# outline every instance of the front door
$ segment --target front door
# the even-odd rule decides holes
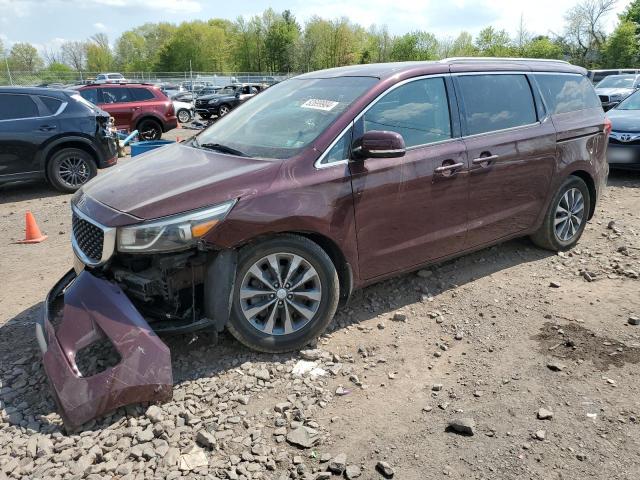
[[[404,138],[407,150],[405,156],[397,158],[370,158],[350,163],[355,210],[360,275],[364,280],[417,266],[428,261],[449,255],[462,249],[466,231],[466,208],[468,200],[466,147],[456,134],[457,125],[452,120],[447,91],[451,86],[445,77],[432,77],[413,80],[392,89],[378,100],[354,123],[354,139],[371,130],[385,130],[400,133]]]
[[[554,170],[556,151],[556,132],[551,120],[542,115],[543,110],[537,108],[530,81],[525,74],[477,74],[460,76],[455,78],[460,104],[462,127],[470,163],[469,180],[468,227],[465,248],[475,248],[528,230],[534,225],[544,207]]]

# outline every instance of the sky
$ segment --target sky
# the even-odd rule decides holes
[[[536,34],[561,33],[564,21],[564,13],[575,4],[577,0],[341,0],[272,0],[268,2],[253,0],[232,1],[196,0],[0,0],[0,37],[7,48],[16,42],[29,42],[41,49],[47,47],[54,50],[65,40],[84,40],[98,32],[106,32],[112,44],[123,31],[147,22],[167,21],[174,23],[190,20],[218,17],[234,20],[239,16],[249,17],[260,13],[270,6],[277,11],[290,9],[301,24],[315,14],[329,19],[344,16],[366,27],[372,24],[387,25],[391,33],[400,34],[417,29],[431,32],[440,37],[455,37],[461,31],[465,30],[473,34],[490,25],[514,34],[517,30],[522,15],[527,31]],[[607,30],[612,30],[616,22],[616,14],[623,10],[631,0],[618,0],[615,11],[607,19]]]

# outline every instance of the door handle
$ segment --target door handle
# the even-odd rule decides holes
[[[39,130],[42,131],[46,132],[51,131],[56,129],[56,126],[47,125],[43,125],[39,127]]]
[[[500,155],[491,155],[489,156],[479,157],[472,160],[472,164],[476,165],[480,165],[487,164],[486,166],[488,166],[488,162],[489,163],[498,159]]]
[[[464,166],[464,162],[459,162],[457,163],[456,163],[445,165],[435,168],[435,173],[440,174],[447,175],[451,174],[455,170]]]

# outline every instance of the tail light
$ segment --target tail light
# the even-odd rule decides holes
[[[166,116],[174,116],[175,114],[175,110],[174,106],[172,102],[168,102],[168,106]]]
[[[609,136],[611,134],[612,130],[612,124],[611,120],[607,117],[605,117],[604,128],[604,132],[606,136]]]

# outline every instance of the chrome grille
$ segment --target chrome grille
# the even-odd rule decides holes
[[[99,227],[81,218],[74,212],[72,216],[72,227],[73,233],[76,243],[84,255],[91,260],[97,263],[101,261],[103,252],[104,236],[103,230]]]

